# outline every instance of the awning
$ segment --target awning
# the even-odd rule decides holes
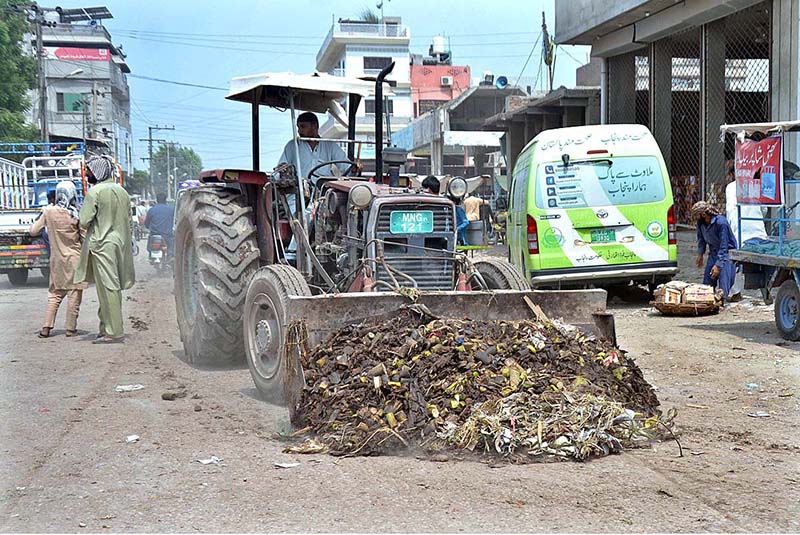
[[[375,82],[353,78],[349,78],[317,73],[304,75],[285,72],[283,73],[268,73],[238,77],[231,80],[229,91],[226,99],[252,103],[255,90],[263,87],[260,103],[272,107],[289,109],[289,89],[294,93],[295,108],[302,111],[328,112],[330,100],[338,101],[353,93],[363,97],[374,95]],[[383,91],[386,96],[393,95],[389,87],[385,82]]]
[[[443,136],[444,146],[471,147],[500,147],[500,138],[505,133],[501,132],[469,131],[445,131]]]
[[[720,131],[721,135],[727,133],[739,134],[744,133],[750,135],[755,132],[761,132],[765,133],[776,132],[789,132],[800,131],[800,120],[792,121],[770,122],[759,123],[725,124],[720,126]]]

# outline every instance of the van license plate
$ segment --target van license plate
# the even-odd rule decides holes
[[[393,211],[390,215],[390,232],[394,234],[410,234],[429,233],[433,231],[433,211]]]
[[[616,241],[615,230],[607,229],[601,229],[597,230],[591,230],[591,243],[608,243]]]

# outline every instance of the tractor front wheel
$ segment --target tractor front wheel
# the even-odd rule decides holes
[[[257,271],[250,281],[245,301],[244,322],[245,349],[249,368],[257,390],[266,401],[279,405],[287,405],[284,389],[284,361],[283,356],[289,316],[290,296],[307,296],[311,295],[308,285],[300,272],[291,266],[277,264],[264,267]]]

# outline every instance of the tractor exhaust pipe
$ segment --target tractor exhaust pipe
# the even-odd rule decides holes
[[[395,66],[395,62],[392,62],[379,73],[376,79],[375,96],[375,174],[377,184],[383,184],[383,156],[382,154],[383,146],[383,84],[385,77],[389,75]]]

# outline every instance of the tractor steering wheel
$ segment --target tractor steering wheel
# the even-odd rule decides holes
[[[330,161],[322,162],[311,169],[308,173],[307,178],[315,182],[314,178],[318,179],[321,178],[320,174],[317,172],[322,168],[334,164],[338,164],[342,163],[346,164],[350,164],[350,166],[343,174],[343,176],[348,176],[357,168],[357,164],[350,160],[332,160]]]

